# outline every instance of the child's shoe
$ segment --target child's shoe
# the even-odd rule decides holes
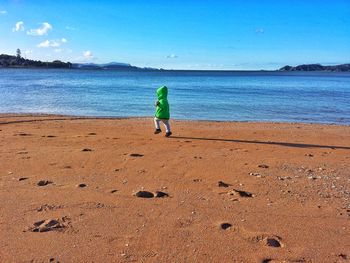
[[[158,134],[162,132],[161,129],[156,129],[154,132],[154,134]]]
[[[170,137],[172,134],[172,132],[166,132],[165,137]]]

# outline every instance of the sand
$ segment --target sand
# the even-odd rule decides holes
[[[350,262],[350,127],[330,125],[186,121],[172,121],[173,137],[165,138],[164,133],[153,135],[152,118],[114,119],[88,119],[60,116],[0,115],[0,262]]]

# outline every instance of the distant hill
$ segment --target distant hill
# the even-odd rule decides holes
[[[76,63],[72,64],[72,68],[83,69],[101,69],[120,70],[159,70],[155,68],[142,68],[134,66],[130,65],[132,64],[117,62],[111,62],[109,63],[104,64],[86,63]]]
[[[127,63],[113,62],[103,64],[87,63],[77,63],[63,62],[59,60],[55,60],[51,62],[42,62],[44,61],[26,59],[20,56],[16,56],[1,54],[0,57],[0,68],[60,68],[83,69],[99,69],[122,70],[149,70],[151,71],[159,69],[151,68],[142,68],[131,65]]]
[[[69,62],[63,62],[59,60],[55,60],[51,62],[45,62],[33,60],[26,59],[22,57],[13,56],[4,54],[0,54],[0,68],[3,67],[30,68],[71,68],[72,64]]]
[[[330,66],[324,66],[320,64],[303,64],[305,65],[300,65],[293,67],[288,65],[283,67],[278,70],[281,71],[322,71],[341,72],[350,72],[350,64],[345,64]]]

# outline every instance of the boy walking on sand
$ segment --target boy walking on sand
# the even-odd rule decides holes
[[[165,136],[168,137],[172,134],[170,127],[169,121],[170,117],[170,113],[169,104],[167,98],[168,92],[168,88],[165,86],[161,86],[163,87],[158,88],[156,92],[158,100],[155,102],[156,110],[154,121],[156,130],[155,130],[154,134],[158,134],[158,133],[162,132],[160,128],[160,122],[164,122],[163,123],[166,129],[166,132]]]

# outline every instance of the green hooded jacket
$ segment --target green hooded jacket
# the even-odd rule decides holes
[[[168,88],[165,86],[161,86],[163,87],[158,88],[156,92],[158,99],[155,116],[156,117],[160,119],[169,119],[170,117],[170,113],[169,104],[167,98],[168,92]]]

